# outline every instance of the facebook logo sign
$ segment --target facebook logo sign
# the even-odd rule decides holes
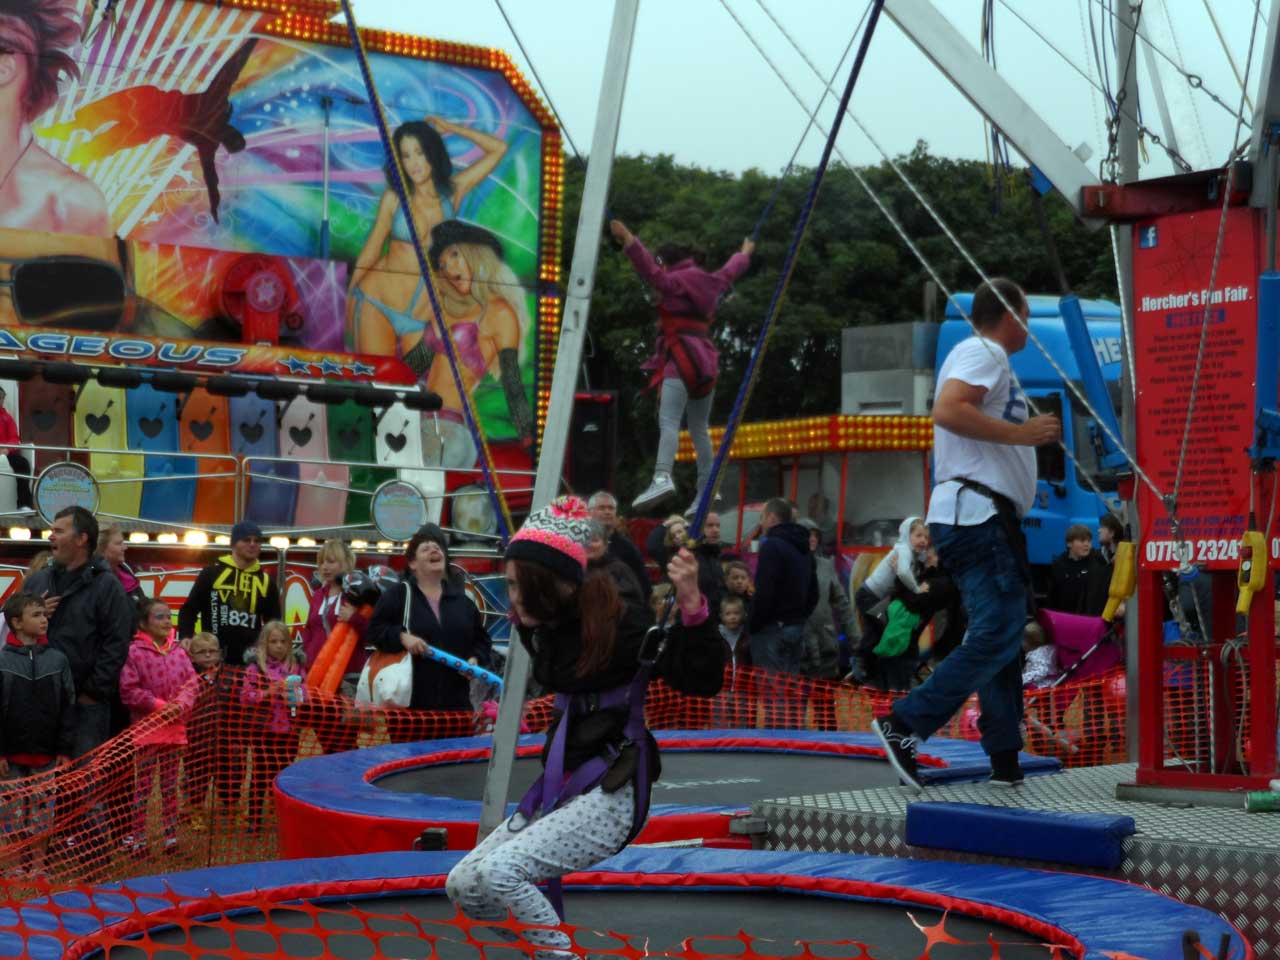
[[[1158,229],[1156,225],[1152,225],[1141,229],[1139,245],[1141,249],[1146,249],[1155,248],[1158,244]]]

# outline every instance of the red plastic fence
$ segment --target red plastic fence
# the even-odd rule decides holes
[[[270,780],[285,765],[306,756],[385,743],[473,735],[481,722],[471,714],[358,707],[346,698],[308,691],[300,703],[292,703],[283,683],[267,689],[262,700],[246,698],[241,671],[224,667],[216,676],[202,678],[193,706],[177,719],[186,724],[186,746],[147,746],[148,736],[176,719],[153,714],[91,753],[63,767],[22,780],[0,782],[0,896],[11,904],[47,890],[87,889],[91,885],[130,877],[215,865],[275,859],[275,813],[270,798]],[[888,709],[897,695],[846,684],[744,669],[728,676],[724,692],[712,699],[689,698],[658,684],[651,691],[648,713],[654,729],[761,728],[774,727],[860,731]],[[1125,760],[1125,679],[1118,672],[1062,688],[1027,692],[1027,750],[1059,757],[1070,767]],[[1171,754],[1199,750],[1202,706],[1184,679],[1167,687]],[[962,709],[939,736],[978,739],[976,702]],[[525,716],[532,731],[544,730],[552,715],[549,697],[528,702]]]

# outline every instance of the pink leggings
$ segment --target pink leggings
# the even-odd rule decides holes
[[[147,813],[154,779],[158,773],[162,806],[162,820],[166,836],[175,836],[178,817],[178,784],[179,762],[182,752],[181,745],[161,744],[139,746],[136,764],[136,782],[133,833],[140,841],[145,838]]]

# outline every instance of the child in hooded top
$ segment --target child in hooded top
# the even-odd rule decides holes
[[[147,845],[146,816],[154,781],[159,775],[165,852],[174,852],[177,846],[178,792],[179,762],[187,742],[185,717],[192,707],[197,692],[195,671],[188,655],[178,642],[171,611],[163,601],[147,597],[139,606],[140,626],[131,643],[120,677],[120,698],[130,714],[131,725],[140,725],[142,729],[133,733],[137,751],[133,830],[123,841],[134,855],[145,855]],[[162,724],[154,717],[157,713],[168,721]]]
[[[897,590],[904,589],[914,594],[927,591],[928,585],[918,583],[918,574],[922,571],[929,544],[929,531],[922,518],[914,516],[905,519],[900,525],[898,540],[854,594],[855,607],[862,616],[863,636],[857,652],[852,659],[851,677],[859,683],[867,680],[866,658],[874,653],[886,625],[883,615]]]
[[[697,460],[697,488],[699,496],[709,478],[713,455],[708,426],[720,355],[708,335],[720,299],[747,270],[756,244],[748,237],[723,266],[714,272],[704,269],[695,250],[669,243],[660,248],[656,259],[620,220],[611,220],[611,233],[621,242],[638,275],[658,294],[658,335],[654,355],[642,368],[654,371],[650,387],[660,387],[658,411],[660,434],[653,481],[631,504],[636,510],[651,508],[676,493],[671,476],[677,450],[680,425],[686,414]],[[699,501],[696,495],[690,509]]]
[[[217,735],[218,704],[222,661],[221,648],[215,635],[209,632],[199,632],[188,641],[187,652],[200,681],[198,691],[187,727],[188,746],[185,751],[183,765],[185,791],[193,827],[201,831],[207,825],[203,814],[209,782],[213,774]],[[227,792],[224,784],[219,789]]]
[[[242,687],[242,700],[258,708],[250,713],[253,730],[251,744],[253,763],[246,830],[254,834],[261,829],[263,810],[275,778],[281,770],[295,759],[298,748],[298,736],[293,723],[303,696],[303,660],[294,649],[288,628],[282,621],[272,620],[264,626],[252,651],[252,659],[245,672]]]
[[[75,696],[70,664],[64,654],[46,644],[47,619],[43,600],[34,594],[17,592],[4,603],[3,612],[9,631],[0,650],[0,781],[15,780],[36,776],[68,762],[74,744]],[[34,874],[43,874],[47,855],[48,833],[53,815],[53,800],[41,796],[34,784],[15,799],[0,805],[0,829],[9,830],[12,823],[16,828],[12,837],[30,836],[33,841],[23,852],[24,870]]]

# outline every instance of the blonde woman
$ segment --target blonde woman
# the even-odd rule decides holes
[[[308,616],[302,628],[302,648],[307,664],[313,664],[334,626],[340,622],[349,622],[362,638],[367,622],[352,605],[342,598],[342,579],[355,569],[355,558],[349,546],[343,540],[331,539],[324,542],[317,553],[316,577],[320,584],[311,593]],[[366,656],[362,643],[357,643],[351,659],[343,673],[358,672],[363,667]]]
[[[453,219],[434,228],[428,257],[436,275],[442,310],[457,357],[463,388],[469,396],[486,375],[492,375],[502,387],[516,435],[523,442],[533,441],[533,419],[521,375],[521,357],[530,323],[526,294],[518,278],[504,260],[501,242],[488,230]],[[411,368],[426,375],[426,388],[442,396],[442,417],[461,424],[462,397],[428,306],[423,325],[399,340],[399,352]],[[451,466],[471,466],[476,455],[473,448],[469,462],[445,464]]]

